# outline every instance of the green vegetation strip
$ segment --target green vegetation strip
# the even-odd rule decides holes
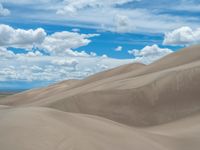
[[[0,99],[5,98],[7,96],[12,95],[10,94],[0,94]]]

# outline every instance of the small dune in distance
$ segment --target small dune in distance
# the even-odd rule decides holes
[[[3,150],[199,150],[200,146],[200,49],[200,45],[195,45],[171,54],[151,64],[147,65],[135,63],[125,65],[93,75],[82,80],[68,80],[43,88],[30,90],[8,96],[0,94],[0,149]]]

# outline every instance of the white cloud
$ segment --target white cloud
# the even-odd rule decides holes
[[[16,54],[16,56],[21,57],[34,57],[43,56],[43,54],[39,51],[34,51],[36,52],[31,51],[27,53]]]
[[[91,55],[87,54],[84,50],[80,52],[72,50],[80,47],[88,45],[91,41],[90,38],[97,36],[99,36],[99,34],[82,34],[74,32],[63,31],[61,32],[57,32],[50,35],[47,35],[44,29],[40,28],[39,28],[35,30],[14,29],[13,27],[7,25],[1,24],[0,25],[0,47],[4,47],[4,49],[9,47],[25,49],[31,51],[26,54],[19,54],[18,56],[22,55],[26,55],[30,57],[39,56],[43,55],[40,51],[32,52],[33,48],[37,48],[37,49],[45,51],[51,55],[62,55],[75,56],[80,57],[78,56],[86,57]],[[92,53],[91,56],[96,54]]]
[[[86,27],[89,28],[94,28],[102,31],[123,32],[141,32],[160,33],[165,32],[184,25],[185,26],[198,27],[199,23],[199,17],[191,14],[187,15],[174,14],[170,13],[169,14],[170,10],[175,11],[179,11],[175,8],[188,6],[188,4],[179,5],[178,6],[179,2],[169,2],[169,12],[163,11],[164,6],[165,8],[165,3],[159,2],[153,0],[151,3],[146,0],[81,0],[22,0],[18,1],[12,0],[0,0],[0,2],[6,2],[7,5],[12,5],[14,4],[16,8],[13,8],[15,13],[12,14],[9,19],[18,20],[24,20],[31,23],[34,21],[39,22],[44,21],[48,23],[52,23],[53,22],[60,25],[65,25],[67,24],[76,28]],[[23,6],[27,6],[30,11],[26,11],[26,15],[24,15],[24,10],[19,8]],[[122,5],[130,1],[132,7],[128,8]],[[123,17],[115,17],[117,16],[125,16]],[[121,27],[120,24],[125,24]],[[196,7],[196,3],[193,5]],[[190,9],[191,11],[194,9],[187,8]],[[197,6],[196,10],[199,8]],[[39,15],[34,15],[37,13]]]
[[[7,35],[0,37],[0,77],[0,81],[19,81],[32,82],[36,81],[47,82],[54,82],[69,79],[81,79],[88,76],[101,71],[118,66],[124,64],[129,63],[133,60],[120,60],[108,58],[106,55],[100,56],[93,52],[88,53],[84,51],[79,52],[79,51],[72,50],[88,44],[92,41],[88,39],[99,35],[95,34],[83,34],[65,31],[61,32],[57,32],[50,35],[46,35],[46,32],[42,29],[31,30],[15,29],[9,26],[5,25],[0,25],[0,35]],[[29,48],[29,50],[24,53],[18,53],[16,54],[9,49],[9,47],[18,48]],[[50,54],[51,55],[45,55],[44,50]],[[37,36],[41,34],[43,36]]]
[[[96,56],[96,54],[92,52],[89,54],[84,51],[79,52],[71,49],[75,49],[84,46],[88,45],[91,41],[92,40],[88,39],[96,36],[99,36],[99,34],[83,34],[72,32],[65,31],[59,32],[54,33],[50,35],[47,35],[44,29],[40,28],[39,28],[35,30],[30,29],[30,30],[19,29],[15,29],[10,26],[2,24],[0,24],[0,52],[1,56],[5,56],[10,57],[16,55],[11,51],[7,50],[8,47],[27,49],[29,50],[29,52],[25,54],[18,54],[15,56],[24,56],[33,57],[40,56],[44,55],[40,52],[40,50],[44,50],[50,54],[53,55],[66,55],[76,57],[83,57]],[[34,48],[40,49],[36,51],[33,51],[33,47]]]
[[[75,0],[77,1],[73,0],[64,0],[64,7],[58,10],[57,13],[58,14],[67,14],[76,13],[76,12],[85,8],[96,8],[111,7],[117,5],[121,5],[135,0]]]
[[[90,52],[90,56],[95,57],[98,55],[94,52]]]
[[[3,47],[0,47],[0,58],[3,59],[3,58],[7,59],[15,57],[15,54],[11,51],[10,51]]]
[[[165,36],[163,43],[165,45],[186,45],[195,44],[200,42],[200,28],[198,28],[195,30],[194,30],[189,27],[185,26],[186,27],[183,27],[176,29],[171,32],[166,33]]]
[[[169,54],[173,52],[173,51],[167,48],[161,48],[157,45],[153,44],[155,45],[149,46],[147,46],[140,50],[134,49],[127,52],[135,57],[134,59],[134,62],[140,62],[145,64],[149,64]]]
[[[17,75],[14,67],[11,67],[9,66],[5,68],[1,68],[0,73],[0,81],[4,81],[5,79],[9,80],[15,78],[13,79],[17,78]]]
[[[0,24],[0,46],[8,47],[23,48],[28,49],[32,49],[35,45],[40,44],[42,43],[45,38],[46,34],[46,32],[41,28],[39,28],[35,30],[29,29],[31,30],[15,29],[10,26],[2,24]]]
[[[66,66],[71,67],[75,69],[79,62],[77,61],[79,60],[73,59],[54,59],[56,60],[52,60],[52,64],[55,65]]]
[[[36,65],[33,65],[31,68],[32,71],[34,72],[38,72],[44,70],[42,68]]]
[[[69,22],[73,25],[73,24],[77,27],[81,27],[94,28],[103,31],[109,31],[123,33],[141,32],[160,33],[168,31],[174,28],[180,27],[182,25],[192,25],[193,28],[198,25],[199,18],[194,16],[173,15],[169,13],[159,13],[163,11],[159,4],[157,10],[154,5],[152,9],[150,9],[155,1],[148,5],[152,5],[150,6],[139,6],[137,9],[137,5],[139,2],[136,3],[136,8],[132,8],[126,9],[128,8],[121,5],[131,2],[132,6],[134,7],[134,1],[140,1],[140,0],[123,0],[125,1],[110,0],[65,0],[63,4],[58,7],[57,16],[58,18]],[[142,5],[143,1],[141,0]],[[146,2],[147,4],[150,2]],[[106,11],[106,16],[105,14]]]
[[[12,8],[14,13],[10,17],[9,19],[14,21],[16,20],[24,20],[31,23],[44,21],[48,23],[52,23],[53,22],[60,25],[65,25],[67,24],[76,28],[86,27],[89,28],[94,28],[102,31],[103,30],[115,32],[139,32],[162,33],[184,25],[185,26],[190,26],[193,28],[199,27],[199,16],[192,14],[187,15],[183,15],[180,13],[170,13],[171,11],[175,12],[180,10],[187,11],[199,11],[199,4],[200,3],[186,0],[182,4],[179,2],[184,0],[173,1],[167,2],[170,7],[169,7],[168,11],[164,11],[166,6],[166,2],[159,2],[161,1],[152,0],[151,3],[147,0],[22,0],[18,1],[14,0],[0,0],[0,2],[13,6],[14,3],[15,8]],[[129,19],[122,19],[123,20],[128,20],[128,26],[123,26],[122,31],[120,28],[116,29],[117,24],[116,17],[117,15],[125,16]],[[19,8],[23,6],[27,6],[28,11],[26,11],[26,15],[24,15],[24,10]],[[130,7],[127,8],[128,5],[122,5],[128,2],[130,2]],[[189,7],[186,10],[185,7]]]
[[[10,11],[8,9],[4,8],[2,4],[0,2],[0,16],[5,16],[10,15]]]
[[[122,51],[123,47],[121,46],[119,46],[115,48],[115,51]]]
[[[107,58],[109,57],[105,54],[104,54],[100,57],[103,58]]]
[[[98,34],[81,34],[73,32],[64,31],[62,32],[57,32],[51,35],[47,36],[41,45],[40,48],[42,48],[51,54],[55,55],[64,54],[74,55],[78,55],[78,52],[73,51],[70,49],[73,49],[88,45],[91,41],[89,38],[96,36],[98,36]],[[86,54],[83,52],[81,52],[82,55]]]
[[[32,82],[36,81],[47,82],[45,81],[55,82],[70,79],[81,79],[98,72],[111,68],[132,62],[132,60],[121,60],[108,58],[96,57],[82,57],[50,56],[30,57],[24,56],[26,55],[21,55],[20,59],[17,57],[7,60],[0,59],[0,81],[28,81]]]
[[[200,5],[198,0],[181,0],[181,3],[180,4],[175,6],[175,7],[172,8],[175,10],[181,11],[194,12],[200,12]]]
[[[140,1],[138,0],[88,0],[75,0],[77,1],[71,0],[65,0],[63,5],[65,6],[61,7],[57,12],[57,14],[62,15],[67,15],[69,19],[73,20],[77,18],[78,21],[85,21],[89,23],[96,24],[100,24],[100,26],[105,28],[102,30],[107,30],[121,33],[128,32],[133,32],[135,29],[135,25],[132,20],[132,16],[130,19],[130,15],[136,14],[138,17],[138,13],[133,12],[125,11],[122,9],[118,9],[115,7],[121,5],[134,1]],[[106,12],[106,16],[105,14],[104,12]],[[76,15],[76,17],[73,16]]]
[[[37,51],[33,52],[29,52],[26,54],[28,57],[32,57],[43,56],[43,55],[40,51]]]
[[[63,54],[68,55],[66,56],[79,57],[88,57],[91,56],[84,51],[79,52],[74,50],[68,49],[66,50],[65,50]]]
[[[116,32],[122,33],[126,32],[130,32],[134,30],[134,28],[135,28],[133,23],[131,21],[129,17],[125,15],[119,15],[119,14],[115,16],[115,28]]]

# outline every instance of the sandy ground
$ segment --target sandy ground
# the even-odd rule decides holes
[[[129,64],[104,72],[94,75],[83,80],[72,80],[66,81],[41,89],[31,90],[4,98],[0,100],[0,149],[5,150],[56,150],[100,150],[104,149],[113,150],[193,150],[199,150],[200,144],[200,46],[195,46],[181,50],[176,53],[169,55],[162,59],[150,65],[136,64]]]

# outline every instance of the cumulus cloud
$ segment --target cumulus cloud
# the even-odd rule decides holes
[[[8,48],[11,47],[16,48],[20,48],[31,51],[24,55],[35,57],[33,56],[41,56],[42,54],[39,50],[41,50],[46,52],[50,54],[51,55],[58,55],[79,56],[86,57],[91,55],[87,54],[84,50],[80,52],[72,50],[80,47],[88,45],[91,41],[90,38],[97,36],[99,36],[99,34],[82,34],[74,32],[70,32],[66,31],[58,32],[48,35],[47,34],[44,29],[40,28],[33,30],[15,29],[12,27],[4,24],[0,24],[0,47]],[[33,49],[40,49],[37,51],[32,53]]]
[[[55,65],[66,66],[71,67],[75,69],[78,64],[79,63],[77,59],[54,59],[56,60],[52,60],[52,64]]]
[[[73,49],[88,45],[91,41],[89,38],[94,37],[99,35],[97,34],[81,34],[73,32],[64,31],[62,32],[57,32],[53,34],[46,37],[41,45],[41,49],[42,48],[51,54],[56,55],[63,54],[65,53],[71,55],[78,55],[78,53],[76,52],[74,52],[70,49]],[[84,54],[86,53],[82,52],[83,55],[86,55]]]
[[[90,56],[95,57],[98,55],[94,52],[90,52]]]
[[[69,79],[81,79],[98,72],[111,68],[116,67],[120,65],[125,64],[132,62],[132,60],[121,60],[108,58],[96,57],[71,57],[51,56],[29,57],[26,60],[27,56],[20,56],[21,59],[15,58],[8,60],[9,59],[6,60],[0,59],[0,65],[1,63],[0,70],[0,81],[23,81],[34,82],[38,81],[45,82],[47,81],[52,82],[56,82]]]
[[[14,67],[13,66],[9,66],[5,68],[2,68],[0,71],[0,81],[8,80],[18,78]]]
[[[11,51],[10,51],[3,47],[0,47],[0,58],[2,59],[4,59],[2,58],[7,59],[15,57],[15,54]]]
[[[99,36],[99,34],[82,34],[74,32],[70,32],[66,31],[58,32],[48,35],[46,33],[44,29],[40,28],[33,30],[15,29],[10,26],[2,24],[0,24],[0,58],[8,59],[9,58],[18,58],[22,59],[32,57],[39,57],[44,56],[44,51],[50,55],[53,56],[57,56],[62,57],[66,56],[71,57],[96,57],[96,53],[92,52],[88,53],[84,51],[80,51],[72,50],[83,46],[87,45],[91,42],[90,38],[97,36]],[[15,48],[21,48],[29,51],[25,53],[20,53],[16,54],[9,50],[10,47]],[[70,63],[68,62],[64,61],[66,62],[64,63]],[[73,65],[74,61],[72,64]]]
[[[198,28],[195,30],[194,30],[189,27],[185,26],[174,30],[171,32],[166,33],[164,39],[163,44],[166,45],[188,45],[195,44],[200,42],[200,28]]]
[[[127,52],[135,57],[134,59],[134,62],[140,62],[145,64],[149,64],[169,54],[173,52],[173,51],[167,48],[161,48],[157,45],[153,44],[155,45],[149,46],[147,46],[140,50],[135,49],[131,50],[130,50]]]
[[[21,57],[36,57],[43,56],[43,55],[40,51],[36,50],[38,51],[33,52],[35,51],[26,52],[28,53],[15,54],[16,56]]]
[[[123,47],[121,46],[119,46],[115,48],[115,51],[122,51]]]
[[[98,56],[93,52],[88,53],[84,51],[80,51],[72,50],[82,46],[86,46],[91,42],[90,38],[97,36],[99,34],[82,34],[74,32],[69,32],[65,31],[61,32],[57,32],[49,35],[42,29],[31,30],[15,29],[7,25],[0,25],[0,35],[6,35],[0,37],[0,82],[14,81],[33,82],[55,82],[63,80],[72,79],[81,79],[88,76],[101,71],[118,66],[124,64],[129,63],[133,60],[120,60],[108,58],[106,55]],[[17,48],[27,49],[30,50],[23,53],[14,53],[10,47]]]
[[[67,48],[64,52],[65,55],[75,57],[88,57],[91,55],[89,54],[84,51],[79,52],[74,50],[68,49]],[[93,53],[92,52],[92,54],[93,54]]]
[[[29,29],[31,30],[15,29],[10,26],[2,24],[0,24],[0,46],[8,47],[23,48],[28,49],[32,49],[34,46],[42,43],[46,36],[46,32],[41,28],[39,28],[35,30]]]
[[[0,2],[0,16],[6,16],[10,14],[10,11],[8,9],[4,8],[2,4]]]

